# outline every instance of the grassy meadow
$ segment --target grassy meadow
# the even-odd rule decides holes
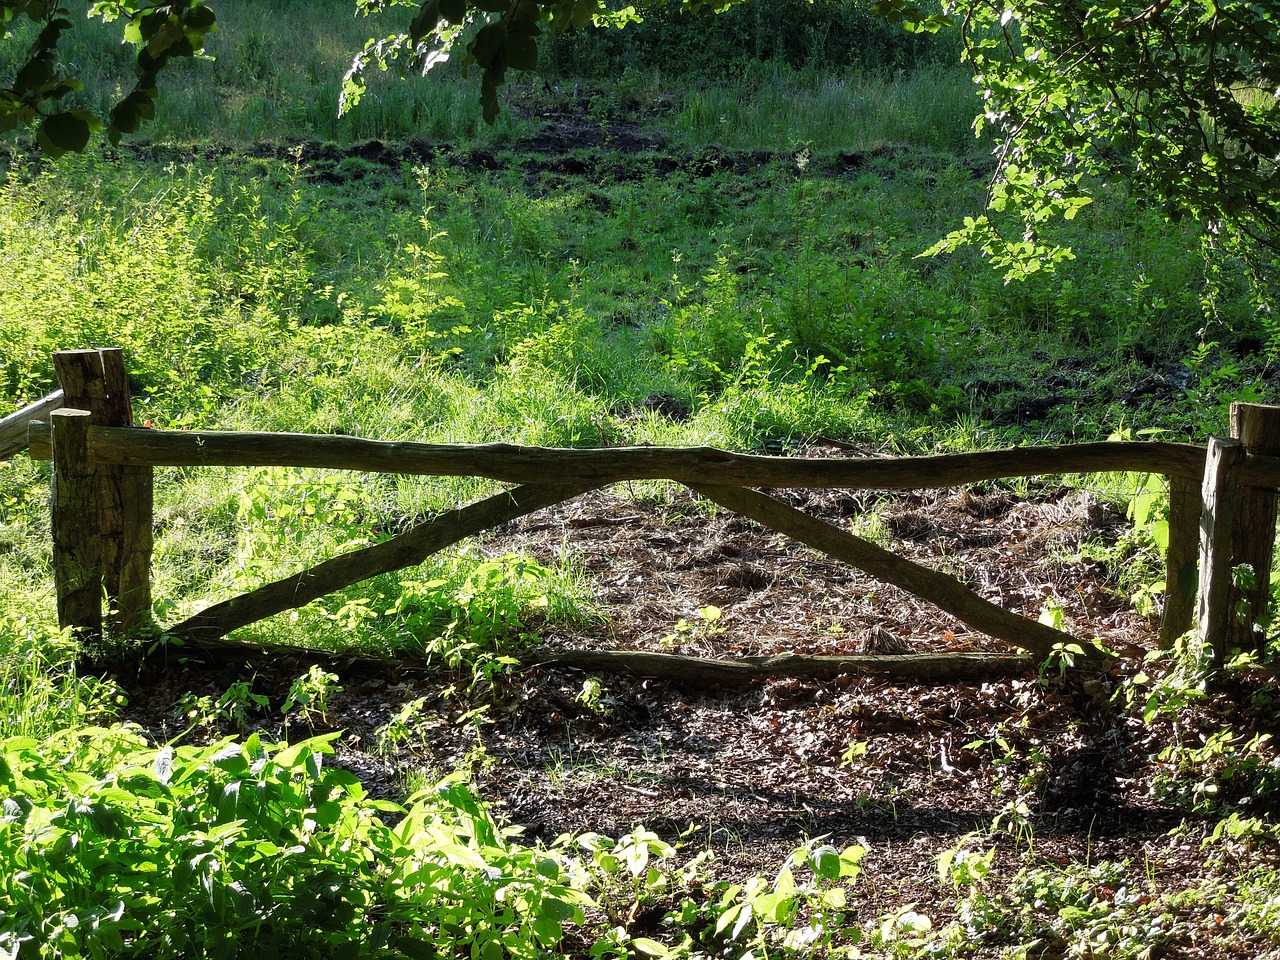
[[[657,69],[642,45],[663,43],[660,23],[646,24],[626,54],[613,37],[561,39],[546,51],[547,74],[513,81],[497,125],[481,123],[475,77],[376,78],[356,112],[337,117],[339,81],[354,51],[387,23],[355,17],[337,0],[223,2],[209,60],[180,66],[151,127],[122,146],[46,163],[21,136],[9,139],[0,188],[0,413],[53,390],[52,350],[120,345],[134,379],[137,418],[158,427],[337,433],[378,439],[567,446],[709,444],[734,450],[792,452],[821,439],[889,452],[957,451],[1019,443],[1104,439],[1118,432],[1197,440],[1224,429],[1231,399],[1275,400],[1272,334],[1231,263],[1205,260],[1197,229],[1169,224],[1110,184],[1074,222],[1054,228],[1077,256],[1054,272],[1007,284],[973,253],[922,259],[920,252],[982,205],[992,145],[972,138],[973,87],[945,43],[898,36],[852,2],[841,20],[806,22],[812,57],[779,41],[783,2],[740,10],[682,71]],[[396,903],[365,948],[427,956],[408,930],[503,927],[484,959],[568,950],[547,923],[582,922],[595,957],[661,953],[587,917],[583,890],[602,900],[676,878],[620,868],[618,858],[530,852],[497,829],[459,781],[408,800],[410,830],[374,827],[359,785],[319,766],[326,744],[291,752],[236,741],[219,760],[199,745],[150,745],[112,723],[120,696],[109,681],[76,676],[74,643],[57,630],[49,556],[48,465],[20,456],[0,464],[0,731],[0,861],[36,863],[70,835],[103,864],[140,863],[165,844],[194,863],[220,843],[243,856],[245,890],[278,847],[329,876],[361,877],[348,914],[303,918],[319,951],[339,943],[388,897]],[[155,589],[161,623],[489,491],[482,481],[340,475],[302,470],[158,471]],[[498,671],[503,631],[537,613],[564,622],[592,615],[591,582],[575,568],[493,563],[465,548],[243,631],[246,640],[431,655],[451,665]],[[67,874],[41,884],[0,879],[0,956],[114,956],[141,935],[90,892],[106,881]],[[276,928],[231,894],[177,882],[159,909],[173,926],[208,924],[214,944]],[[176,798],[221,795],[254,765],[271,770],[281,796],[211,840]],[[837,883],[857,874],[857,854],[815,844],[796,860],[813,882],[790,900],[804,916],[835,916]],[[442,918],[425,890],[462,889],[477,856],[522,881],[519,906],[460,891],[475,916]],[[120,87],[128,64],[108,28],[89,29],[67,55],[91,67],[91,90]],[[109,825],[96,834],[58,811],[75,794],[157,829],[130,848]],[[1265,878],[1244,871],[1259,930],[1278,930]],[[192,956],[193,944],[169,933],[138,948],[138,956]],[[478,597],[500,613],[475,618],[465,642],[444,627]],[[737,895],[779,920],[778,882]],[[333,846],[287,812],[310,805],[324,811]],[[833,919],[809,940],[769,941],[769,949],[798,957],[838,926]],[[580,139],[551,154],[527,146],[550,127]],[[630,864],[661,854],[663,840],[627,837]],[[21,836],[16,824],[33,808],[47,811],[46,832]],[[703,26],[676,24],[676,36],[693,51]],[[332,800],[289,792],[310,775]],[[312,896],[282,872],[268,888]],[[146,901],[141,871],[121,904]],[[90,951],[88,929],[103,930],[106,953]],[[1242,830],[1273,838],[1275,827],[1259,819]],[[1135,491],[1111,484],[1103,493],[1124,503]],[[885,955],[916,956],[903,937]],[[374,852],[356,863],[352,843]]]

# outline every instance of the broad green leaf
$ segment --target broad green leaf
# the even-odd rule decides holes
[[[395,949],[410,960],[439,960],[440,954],[434,941],[421,940],[413,937],[401,936],[394,941]]]
[[[786,897],[792,896],[797,888],[794,879],[794,874],[790,867],[784,867],[779,873],[775,881],[773,890],[776,893]]]
[[[450,24],[457,25],[461,25],[465,20],[467,11],[466,4],[466,0],[440,0],[439,9],[440,13]]]
[[[744,904],[733,904],[718,917],[714,929],[717,936],[723,935],[725,930],[735,923],[739,917],[744,913]]]
[[[435,31],[442,17],[441,0],[425,0],[410,24],[409,36],[412,43],[418,44],[428,35]]]
[[[530,925],[539,942],[547,947],[553,947],[563,939],[564,931],[560,923],[550,918],[540,918],[534,920]]]
[[[833,845],[825,844],[814,849],[809,856],[810,865],[817,877],[825,880],[834,881],[840,877],[841,859],[839,853]]]
[[[653,939],[644,937],[631,938],[629,945],[638,951],[649,956],[658,957],[666,957],[671,955],[671,950],[665,945]]]
[[[80,111],[65,111],[46,118],[39,129],[38,137],[42,147],[53,156],[60,156],[66,152],[80,152],[87,146],[91,132],[91,124]]]
[[[533,71],[537,69],[538,59],[538,48],[536,40],[530,36],[512,32],[508,32],[503,41],[503,55],[507,64],[515,69],[526,71]]]
[[[855,878],[862,872],[861,862],[867,854],[867,848],[861,845],[855,844],[845,848],[840,854],[841,866],[840,877],[845,878]]]
[[[847,904],[847,898],[844,888],[837,886],[822,892],[820,896],[820,900],[823,906],[828,909],[837,910],[844,909]]]
[[[790,893],[772,892],[757,897],[751,904],[753,912],[762,922],[778,925],[785,924],[792,914],[794,907],[794,901]]]

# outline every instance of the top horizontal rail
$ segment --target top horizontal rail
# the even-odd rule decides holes
[[[0,419],[0,460],[7,459],[27,448],[29,425],[32,421],[45,421],[51,412],[62,407],[64,403],[64,392],[59,389]]]
[[[1168,442],[1100,442],[902,458],[817,459],[737,454],[709,447],[540,448],[507,444],[457,445],[377,441],[350,437],[258,432],[178,431],[92,426],[91,441],[97,461],[142,466],[289,466],[404,474],[483,477],[512,484],[586,482],[598,485],[629,480],[666,479],[681,482],[773,487],[892,489],[945,487],[992,479],[1053,474],[1134,471],[1198,479],[1203,475],[1206,447]],[[51,453],[48,424],[31,424],[31,456],[47,459]]]

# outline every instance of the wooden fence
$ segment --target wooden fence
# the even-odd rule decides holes
[[[159,629],[177,636],[207,641],[376,575],[416,564],[454,542],[614,482],[658,478],[684,483],[703,497],[926,599],[966,624],[1041,659],[1073,637],[1042,623],[1011,613],[981,597],[955,578],[905,559],[751,488],[791,487],[865,489],[937,488],[993,479],[1048,474],[1129,471],[1163,474],[1171,483],[1165,607],[1159,637],[1165,647],[1195,624],[1219,659],[1230,648],[1253,649],[1262,641],[1255,624],[1265,620],[1280,468],[1280,408],[1238,404],[1232,407],[1232,437],[1212,439],[1208,446],[1163,442],[1090,443],[911,458],[819,459],[741,455],[710,448],[544,449],[501,444],[457,445],[382,442],[346,437],[211,431],[165,431],[135,428],[121,350],[59,351],[54,362],[63,390],[0,421],[0,458],[13,451],[15,424],[25,424],[32,457],[53,460],[52,521],[54,566],[59,622],[85,635],[126,635]],[[177,624],[159,627],[151,622],[152,468],[164,466],[283,466],[488,478],[517,486],[478,502],[443,513],[395,537],[349,553],[214,605]],[[1259,572],[1251,585],[1231,572],[1242,563]]]

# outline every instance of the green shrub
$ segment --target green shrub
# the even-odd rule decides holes
[[[406,807],[367,798],[354,775],[325,765],[333,735],[288,746],[225,741],[202,747],[151,747],[125,729],[76,728],[43,742],[23,736],[0,740],[0,949],[11,957],[306,958],[340,952],[343,956],[529,958],[556,947],[568,923],[582,922],[589,897],[570,887],[559,855],[511,844],[512,831],[499,827],[456,776],[410,798]]]

